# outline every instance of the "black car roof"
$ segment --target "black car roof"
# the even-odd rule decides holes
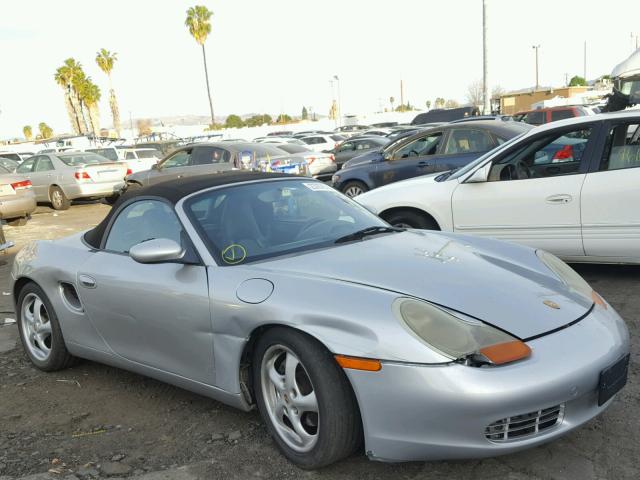
[[[219,173],[180,178],[128,191],[117,200],[105,218],[95,227],[84,234],[84,241],[94,248],[99,248],[104,234],[114,214],[122,204],[138,197],[160,197],[175,205],[183,198],[191,194],[208,188],[235,184],[249,181],[266,180],[278,178],[308,178],[306,177],[297,177],[289,174],[240,171],[229,171]],[[308,181],[314,181],[311,177]]]

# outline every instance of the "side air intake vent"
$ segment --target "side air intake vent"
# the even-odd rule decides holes
[[[60,285],[61,292],[63,299],[69,308],[76,311],[82,312],[83,308],[77,292],[75,286],[69,283],[65,282],[61,282]]]

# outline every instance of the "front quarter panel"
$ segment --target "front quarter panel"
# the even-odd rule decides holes
[[[265,268],[245,266],[229,267],[209,267],[210,295],[212,300],[215,362],[217,366],[216,382],[218,387],[233,392],[239,392],[238,370],[243,349],[251,335],[257,328],[268,325],[282,325],[297,329],[314,337],[335,354],[382,359],[393,362],[446,363],[449,359],[430,349],[407,332],[392,312],[392,304],[399,294],[358,284],[300,274],[282,274]],[[263,302],[256,304],[246,303],[237,298],[237,289],[242,283],[251,278],[268,279],[274,286],[273,293]]]
[[[437,222],[442,231],[453,231],[451,203],[452,194],[459,184],[456,180],[437,182],[433,179],[440,174],[434,174],[391,184],[360,195],[353,199],[359,203],[380,215],[392,209],[412,208],[420,210],[432,216]]]

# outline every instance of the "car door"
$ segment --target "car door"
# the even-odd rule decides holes
[[[583,241],[586,255],[605,257],[629,257],[640,258],[640,166],[640,121],[636,120],[625,120],[612,121],[603,129],[604,145],[601,155],[595,156],[591,171],[587,174],[582,191],[581,202]]]
[[[356,153],[355,147],[355,143],[352,141],[346,141],[341,144],[335,149],[335,161],[339,168],[347,161],[354,157],[355,155],[361,152]]]
[[[33,170],[35,166],[36,161],[39,156],[35,156],[25,160],[16,168],[16,173],[24,176],[24,177],[32,182],[33,189],[37,196],[37,201],[41,201],[43,202],[48,201],[48,196],[44,198],[37,194],[41,185],[38,184],[37,180],[33,178]]]
[[[577,125],[540,134],[518,143],[493,160],[487,182],[473,183],[469,182],[461,183],[455,190],[452,197],[453,226],[455,231],[509,240],[544,249],[563,257],[584,255],[581,232],[580,215],[580,194],[594,146],[598,128],[596,124]],[[572,157],[567,157],[568,144],[573,152]]]
[[[148,178],[149,184],[155,184],[169,179],[180,178],[188,174],[191,163],[191,158],[192,148],[187,148],[176,151],[159,164],[157,168],[149,171]]]
[[[213,173],[232,169],[232,155],[229,150],[216,146],[201,145],[193,148],[191,159],[191,166],[188,170],[188,175],[196,175]]]
[[[213,384],[213,343],[206,268],[202,265],[175,263],[141,264],[133,260],[128,253],[131,247],[143,241],[158,238],[168,238],[181,243],[188,249],[192,248],[172,207],[164,201],[142,197],[122,206],[107,230],[100,249],[94,252],[78,271],[78,293],[91,322],[112,351],[127,360],[209,384]]]
[[[443,131],[436,131],[412,139],[404,143],[394,150],[386,155],[384,161],[378,162],[372,176],[376,187],[402,180],[435,172],[436,168],[435,158],[440,150]]]
[[[31,179],[34,191],[38,199],[48,200],[49,189],[51,185],[59,183],[55,174],[55,170],[54,165],[50,157],[46,155],[38,155],[30,178]]]
[[[463,167],[483,154],[491,150],[497,146],[497,143],[493,136],[487,131],[479,128],[463,127],[459,127],[449,130],[445,145],[440,154],[432,159],[436,162],[435,171],[447,171]]]

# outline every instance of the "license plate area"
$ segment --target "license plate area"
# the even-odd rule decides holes
[[[626,385],[628,374],[628,368],[630,357],[629,353],[627,355],[611,366],[601,371],[599,380],[598,401],[598,406],[601,406],[609,400]]]

